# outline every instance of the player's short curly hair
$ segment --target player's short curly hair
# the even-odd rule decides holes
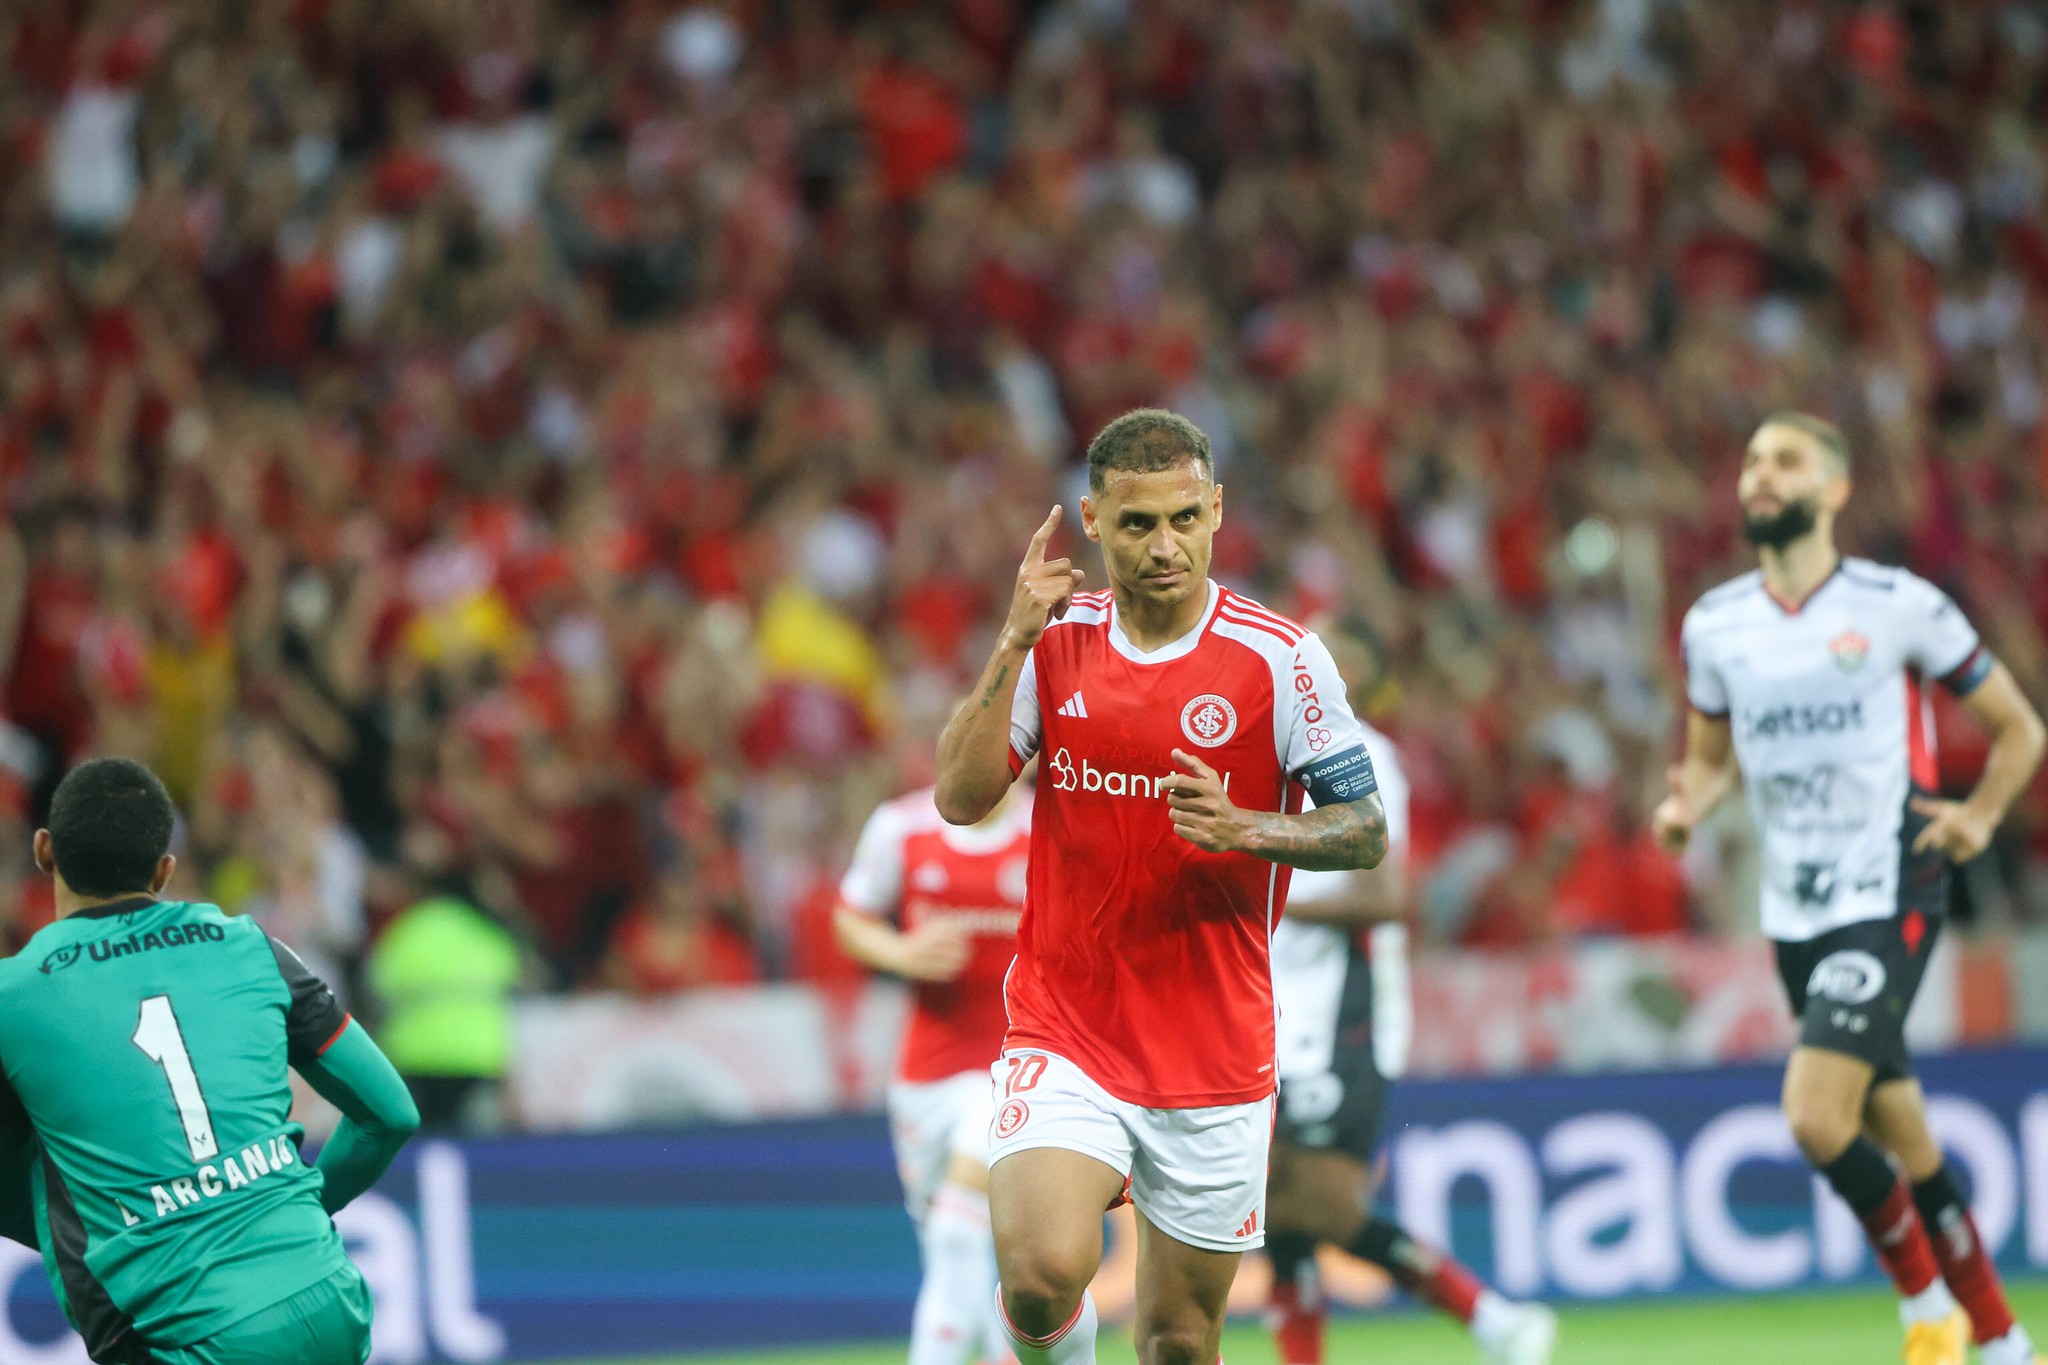
[[[1841,429],[1834,423],[1808,413],[1786,410],[1768,415],[1759,426],[1759,430],[1774,425],[1788,426],[1812,436],[1820,445],[1825,455],[1836,465],[1839,472],[1846,475],[1851,467],[1849,447]]]
[[[161,780],[144,765],[123,757],[94,758],[69,771],[53,794],[47,824],[58,873],[72,892],[91,899],[150,892],[158,863],[170,847],[176,818],[173,803]]]
[[[1178,468],[1191,458],[1198,463],[1207,479],[1214,480],[1214,465],[1209,440],[1199,427],[1179,414],[1156,407],[1131,410],[1107,424],[1090,442],[1088,452],[1090,490],[1100,494],[1111,471],[1147,473]]]

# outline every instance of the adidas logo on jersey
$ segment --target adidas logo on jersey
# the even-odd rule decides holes
[[[1058,708],[1057,715],[1074,718],[1088,718],[1088,712],[1085,706],[1082,692],[1077,690],[1069,699]]]

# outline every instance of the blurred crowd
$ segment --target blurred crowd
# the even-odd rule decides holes
[[[2048,323],[2048,21],[2032,3],[1700,0],[472,0],[21,0],[0,9],[0,893],[17,943],[50,915],[25,834],[64,764],[106,750],[154,762],[186,812],[180,889],[260,917],[346,978],[408,906],[467,904],[520,946],[494,980],[652,991],[843,971],[823,932],[837,874],[871,804],[928,776],[931,735],[984,656],[1024,542],[1051,502],[1078,498],[1086,437],[1125,407],[1168,404],[1212,433],[1228,495],[1218,575],[1350,642],[1361,708],[1396,740],[1415,788],[1413,912],[1426,939],[1488,946],[1748,925],[1740,815],[1676,866],[1642,832],[1677,736],[1675,623],[1697,592],[1747,566],[1733,493],[1737,454],[1760,413],[1805,406],[1845,425],[1857,460],[1848,541],[1950,588],[2036,699],[2048,694],[2048,439],[2041,388]],[[2037,790],[1958,894],[1985,920],[2047,915],[2048,801]],[[1946,781],[1966,785],[1983,748],[1953,707],[1942,716]]]

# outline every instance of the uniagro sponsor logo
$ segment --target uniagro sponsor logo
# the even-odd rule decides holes
[[[62,946],[46,956],[39,968],[42,974],[49,975],[74,965],[83,955],[83,945],[74,943]]]

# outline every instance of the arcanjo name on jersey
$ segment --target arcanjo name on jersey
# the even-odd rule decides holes
[[[288,1136],[279,1136],[245,1147],[241,1152],[199,1167],[191,1177],[182,1177],[150,1188],[155,1217],[161,1218],[210,1201],[292,1167],[300,1160],[295,1142]],[[120,1206],[125,1226],[134,1227],[143,1222],[121,1202]]]
[[[104,962],[142,952],[225,941],[225,929],[216,923],[172,924],[146,933],[65,945],[46,956],[39,969],[46,976],[73,965],[86,956],[93,962]]]

